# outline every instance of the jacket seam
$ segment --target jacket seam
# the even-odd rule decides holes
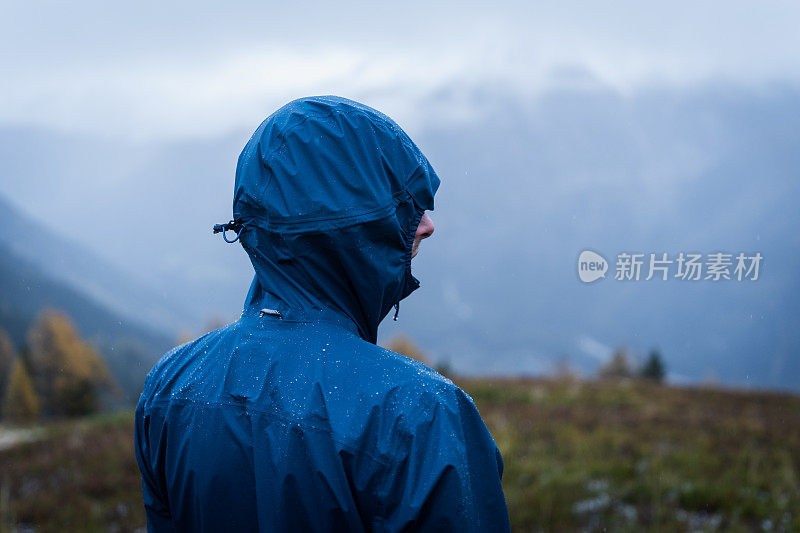
[[[304,428],[327,433],[334,442],[354,452],[362,453],[383,467],[389,467],[391,462],[380,458],[371,452],[353,445],[335,437],[333,432],[327,429],[318,427],[305,421],[298,421],[280,413],[271,412],[255,408],[248,407],[242,403],[213,401],[199,401],[186,398],[174,398],[169,400],[156,400],[148,402],[148,406],[168,406],[172,404],[189,404],[204,407],[215,406],[238,407],[242,407],[249,413],[255,413],[270,418],[275,418],[288,425],[295,425],[304,427]]]
[[[290,318],[285,317],[271,322],[271,325],[280,327],[286,325],[296,326],[297,325],[312,325],[321,324],[335,326],[360,339],[358,332],[358,325],[351,319],[347,317],[348,322],[346,323],[326,318]],[[245,308],[241,318],[262,318],[254,314],[245,314],[249,310]]]
[[[278,217],[270,217],[271,219],[278,218],[275,220],[270,220],[266,226],[279,226],[295,224],[301,224],[307,222],[321,222],[339,220],[345,220],[358,218],[378,212],[385,211],[389,214],[391,209],[397,206],[401,198],[411,198],[411,195],[405,187],[403,189],[394,193],[391,202],[373,209],[352,214],[333,216],[310,216],[298,215],[276,218]]]

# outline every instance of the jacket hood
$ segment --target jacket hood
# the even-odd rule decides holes
[[[365,105],[333,95],[296,99],[276,111],[260,125],[242,151],[237,164],[233,206],[234,224],[256,272],[245,303],[243,315],[256,314],[263,308],[274,309],[287,321],[328,320],[340,323],[375,344],[378,325],[391,309],[420,285],[411,273],[411,249],[415,232],[424,211],[434,209],[434,196],[440,181],[425,156],[398,125],[387,116]]]

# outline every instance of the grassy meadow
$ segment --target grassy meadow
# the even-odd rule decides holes
[[[505,463],[504,484],[514,531],[800,531],[800,397],[786,394],[721,390],[712,388],[678,388],[637,381],[609,382],[568,380],[517,379],[509,380],[459,380],[459,384],[472,395],[503,454]],[[0,437],[0,531],[134,531],[144,526],[137,469],[132,447],[132,412],[39,426],[26,442],[11,444]]]
[[[800,397],[788,395],[672,387],[640,382],[512,381],[481,381],[464,383],[478,405],[503,454],[506,465],[503,482],[514,530],[526,531],[800,531]]]

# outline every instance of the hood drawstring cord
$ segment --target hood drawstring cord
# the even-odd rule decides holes
[[[245,226],[243,223],[232,220],[228,222],[223,224],[215,224],[213,227],[213,234],[222,233],[223,239],[228,243],[233,243],[240,239],[239,238]],[[234,239],[230,240],[227,238],[226,233],[227,230],[236,231],[236,236]]]
[[[215,224],[213,227],[213,234],[221,233],[224,240],[228,243],[233,243],[238,241],[245,226],[245,224],[232,220],[223,224]],[[265,315],[275,316],[282,319],[282,315],[279,311],[265,308],[260,311],[259,315],[262,317]],[[394,305],[395,311],[392,321],[397,321],[399,313],[400,303],[399,301]],[[228,231],[236,231],[236,237],[232,239],[228,239],[226,233]]]

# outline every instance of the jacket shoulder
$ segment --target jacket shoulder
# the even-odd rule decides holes
[[[410,390],[438,392],[453,390],[460,390],[450,379],[437,372],[426,364],[383,347],[362,341],[362,351],[359,364],[369,366],[376,365],[376,373],[385,375],[391,388],[398,387],[409,388]]]
[[[195,339],[183,343],[174,347],[163,354],[146,375],[140,400],[152,400],[157,398],[160,392],[164,392],[167,386],[181,369],[192,363],[190,360],[193,353],[203,346],[214,342],[224,336],[226,331],[236,324],[232,323],[207,333]]]
[[[402,425],[411,428],[420,423],[424,423],[443,415],[456,416],[466,408],[477,412],[471,397],[452,381],[423,363],[385,348],[364,342],[369,346],[365,349],[365,358],[378,368],[373,373],[381,387],[380,394],[384,399],[383,406],[387,414],[392,414],[402,419]],[[363,360],[361,364],[370,364]]]

